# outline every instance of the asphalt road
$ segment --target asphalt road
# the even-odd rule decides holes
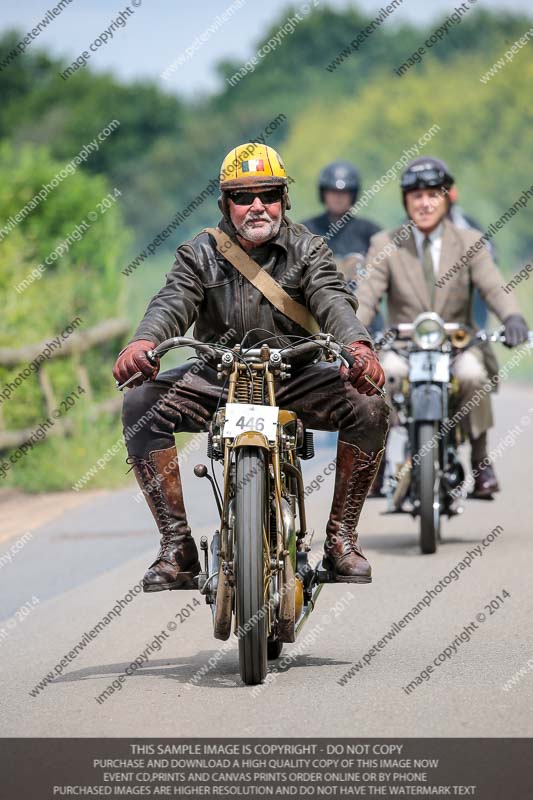
[[[497,425],[491,436],[491,446],[501,446],[496,466],[504,490],[494,502],[469,501],[462,516],[444,524],[442,545],[435,556],[419,555],[416,524],[407,516],[384,516],[385,500],[368,501],[360,525],[361,540],[374,568],[374,582],[368,586],[326,585],[299,641],[285,647],[277,670],[270,673],[267,685],[257,692],[240,684],[236,640],[215,660],[220,644],[212,637],[210,608],[194,604],[197,592],[138,593],[54,680],[33,696],[29,693],[138,581],[157,550],[157,537],[147,508],[132,499],[137,487],[97,497],[33,532],[32,538],[0,570],[1,736],[377,736],[512,737],[533,735],[531,705],[533,686],[533,648],[531,639],[533,527],[531,475],[533,398],[531,389],[505,386],[496,401]],[[198,457],[182,468],[190,519],[196,538],[213,530],[216,516],[208,484],[191,475]],[[312,550],[321,549],[332,485],[330,477],[308,500],[309,517],[316,532]],[[392,627],[479,545],[470,567],[457,571],[406,625]],[[103,702],[95,700],[150,645],[153,651],[146,662]],[[334,454],[323,449],[315,461],[306,463],[306,482],[318,475]],[[407,693],[404,688],[448,647],[450,652]],[[354,667],[385,636],[385,641],[357,671]],[[482,541],[500,525],[502,530],[483,548]],[[468,624],[472,634],[451,646]],[[211,659],[215,666],[199,678],[198,673]],[[515,685],[506,691],[501,687],[515,675]],[[3,543],[0,557],[14,543]],[[353,677],[339,683],[352,667]]]

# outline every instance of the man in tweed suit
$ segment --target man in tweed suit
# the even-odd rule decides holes
[[[366,326],[372,320],[383,295],[387,296],[389,326],[411,322],[421,313],[433,310],[447,322],[458,322],[472,326],[472,294],[475,287],[489,307],[505,325],[506,344],[511,347],[521,344],[528,339],[528,328],[513,294],[505,292],[503,276],[495,265],[479,231],[458,228],[447,217],[449,202],[448,194],[454,180],[444,162],[435,158],[424,157],[413,160],[406,168],[401,179],[403,198],[409,221],[394,231],[379,233],[372,237],[365,274],[358,284],[359,317]],[[499,488],[492,465],[487,464],[487,432],[493,423],[490,393],[468,415],[468,428],[472,449],[472,464],[475,481],[473,496],[490,499]],[[497,369],[493,355],[489,348],[472,347],[454,359],[453,372],[459,382],[462,403],[466,403]],[[407,374],[406,362],[392,351],[387,351],[381,360],[388,379],[394,384]]]

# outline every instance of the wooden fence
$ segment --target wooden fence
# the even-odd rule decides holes
[[[47,411],[49,416],[58,407],[58,401],[47,368],[48,362],[54,359],[68,357],[72,358],[75,371],[79,383],[87,394],[87,399],[91,402],[93,393],[87,368],[83,363],[82,355],[89,350],[126,334],[131,324],[125,319],[111,319],[102,322],[85,331],[73,331],[59,349],[51,353],[49,357],[38,365],[35,375],[39,384]],[[0,367],[12,367],[20,365],[27,365],[36,359],[47,346],[47,341],[15,348],[0,348]],[[0,406],[0,451],[17,447],[29,440],[34,428],[9,431],[5,429],[1,404]],[[92,406],[89,418],[95,418],[104,413],[118,413],[122,404],[122,396],[118,395]],[[72,427],[71,420],[59,420],[46,435],[67,435]]]

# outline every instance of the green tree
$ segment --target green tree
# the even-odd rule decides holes
[[[13,348],[50,340],[61,334],[72,319],[81,318],[75,330],[83,332],[105,319],[122,316],[124,312],[124,284],[119,278],[120,259],[129,243],[120,208],[121,197],[115,194],[103,176],[91,176],[80,169],[69,175],[11,231],[2,230],[0,284],[3,305],[0,323],[0,347]],[[83,366],[87,369],[92,396],[85,392],[66,416],[73,428],[69,438],[50,437],[12,465],[6,482],[34,490],[65,488],[101,455],[103,443],[117,441],[120,431],[116,415],[95,422],[91,416],[95,404],[110,398],[114,391],[111,367],[122,340],[115,337],[105,345],[80,356]],[[16,150],[5,141],[0,148],[0,220],[13,219],[39,191],[44,183],[50,182],[64,165],[52,159],[44,149],[28,146]],[[49,415],[36,373],[32,372],[0,406],[3,430],[36,429]],[[44,367],[58,403],[78,386],[80,380],[76,356],[49,360]],[[27,365],[23,363],[12,367],[0,367],[0,387],[13,382]],[[69,458],[59,455],[68,451]]]

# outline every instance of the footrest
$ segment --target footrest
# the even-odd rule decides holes
[[[179,581],[173,584],[162,585],[154,584],[143,585],[143,592],[154,592],[172,590],[172,591],[191,590],[199,590],[199,575],[194,576],[187,573],[183,573]]]
[[[322,560],[315,568],[315,583],[319,584],[328,583],[336,583],[338,582],[333,572],[323,566]]]
[[[315,570],[315,581],[317,584],[332,583],[368,584],[372,582],[372,577],[348,576],[341,576],[337,575],[333,572],[325,567],[324,567],[322,560],[317,566]]]
[[[179,586],[173,587],[169,590],[176,591],[181,591],[198,590],[199,588],[198,583],[198,579],[195,577],[190,581]]]

